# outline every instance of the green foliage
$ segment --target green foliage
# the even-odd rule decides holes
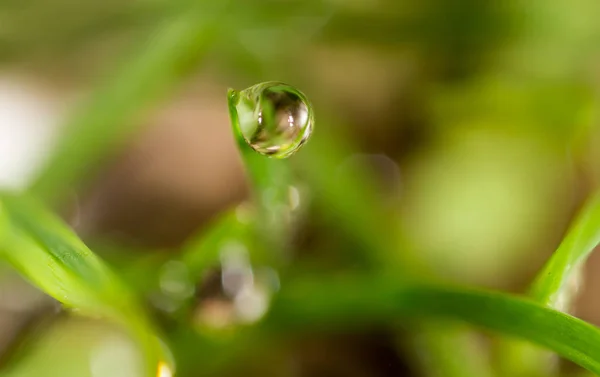
[[[43,172],[32,187],[32,192],[51,201],[60,200],[70,182],[79,181],[86,175],[89,164],[97,161],[116,148],[141,125],[139,114],[187,75],[200,60],[203,54],[207,52],[217,30],[224,4],[213,6],[198,6],[187,8],[166,18],[161,26],[145,42],[141,51],[124,63],[122,69],[96,92],[90,101],[66,126],[67,132],[56,149]]]
[[[533,286],[531,294],[534,299],[546,305],[560,309],[564,309],[569,303],[571,296],[577,288],[570,287],[572,279],[577,279],[579,271],[588,256],[600,242],[600,198],[596,193],[587,202],[551,259],[539,274]]]
[[[304,2],[226,2],[212,6],[208,1],[146,4],[143,9],[154,17],[165,9],[164,20],[120,71],[100,87],[66,126],[66,132],[28,194],[0,194],[0,256],[29,281],[79,315],[105,318],[127,329],[144,352],[147,376],[154,376],[160,363],[169,362],[170,352],[163,348],[158,335],[164,332],[177,366],[177,375],[214,374],[256,349],[272,347],[291,335],[321,331],[354,330],[372,325],[404,327],[426,339],[421,343],[441,375],[468,377],[494,375],[481,352],[468,348],[475,328],[490,331],[492,338],[514,337],[546,348],[596,373],[600,373],[600,329],[562,312],[562,301],[571,299],[569,284],[600,240],[600,199],[596,194],[588,201],[551,259],[540,273],[527,297],[451,284],[438,278],[405,234],[397,210],[389,208],[379,193],[372,175],[360,168],[341,175],[338,169],[355,148],[335,125],[348,120],[339,115],[317,114],[317,134],[299,154],[285,161],[268,159],[254,152],[241,137],[230,101],[233,131],[252,189],[252,200],[242,208],[231,208],[192,238],[175,255],[138,267],[149,284],[159,286],[163,261],[182,263],[194,287],[219,266],[222,248],[230,242],[239,242],[249,249],[251,264],[274,267],[281,273],[281,290],[271,292],[273,301],[261,323],[213,332],[195,321],[196,297],[185,297],[181,310],[164,314],[164,329],[158,329],[138,295],[61,221],[46,208],[60,202],[71,187],[80,187],[103,159],[114,153],[141,127],[140,117],[159,99],[191,75],[216,42],[235,41],[231,46],[261,46],[260,57],[224,48],[223,54],[258,66],[276,53],[304,47],[306,40],[290,38],[301,32],[311,35],[315,24],[326,24],[318,37],[329,43],[341,40],[357,43],[366,40],[379,46],[397,46],[409,41],[419,46],[417,54],[440,62],[447,71],[431,68],[431,81],[455,79],[484,64],[484,58],[496,45],[509,38],[511,28],[505,18],[510,9],[498,9],[472,1],[462,1],[455,7],[436,0],[413,6],[391,5],[387,12],[367,12],[347,6],[333,13],[333,1]],[[496,80],[485,79],[464,92],[451,86],[441,88],[433,112],[437,131],[463,125],[492,125],[513,137],[529,126],[531,134],[554,126],[550,144],[558,150],[572,135],[571,127],[583,127],[577,117],[591,105],[590,91],[578,85],[528,83],[523,91],[519,85],[498,86]],[[287,262],[293,226],[288,217],[290,187],[299,184],[308,189],[313,207],[318,209],[326,229],[342,233],[344,260],[353,265],[337,277],[337,271],[316,277]],[[256,24],[269,26],[260,39],[247,32]],[[506,58],[506,71],[518,77],[519,67]],[[575,75],[563,63],[559,76]],[[526,348],[508,346],[509,350],[522,354]],[[505,53],[515,54],[534,40]],[[360,25],[375,25],[364,33]]]
[[[159,361],[165,358],[155,330],[136,298],[112,271],[78,239],[74,233],[57,218],[48,212],[35,199],[11,194],[1,194],[0,199],[1,217],[3,221],[3,232],[0,241],[0,256],[7,261],[20,273],[38,287],[68,307],[87,316],[106,318],[128,329],[144,350],[147,361],[147,375],[154,375]]]
[[[600,373],[600,330],[590,324],[522,298],[513,297],[502,293],[399,280],[386,277],[359,276],[349,279],[330,279],[325,286],[321,280],[300,282],[289,286],[274,304],[267,326],[271,326],[277,331],[305,331],[309,328],[329,329],[378,322],[386,323],[413,318],[441,318],[461,321],[509,335],[525,339],[548,348],[596,373]]]

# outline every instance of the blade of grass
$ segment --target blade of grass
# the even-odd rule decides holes
[[[141,51],[123,65],[122,69],[92,96],[88,105],[83,107],[66,125],[66,133],[57,146],[53,154],[31,188],[32,192],[48,201],[60,200],[62,195],[75,184],[79,183],[83,177],[96,162],[110,150],[118,146],[142,124],[136,117],[141,109],[145,109],[172,88],[194,69],[201,58],[208,50],[212,41],[220,29],[222,17],[228,1],[211,2],[203,1],[189,6],[178,14],[171,14],[159,28],[151,35]]]
[[[289,210],[289,190],[292,183],[292,174],[289,160],[275,159],[264,156],[253,150],[245,140],[240,127],[237,104],[240,93],[230,88],[227,94],[228,106],[233,134],[243,161],[252,190],[253,198],[257,212],[254,224],[257,234],[260,234],[262,239],[266,241],[265,247],[274,250],[272,260],[275,265],[281,265],[282,253],[290,233]]]
[[[182,350],[178,364],[183,375],[193,375],[197,368],[195,358],[199,351],[204,355],[203,373],[212,374],[227,366],[230,360],[239,359],[242,353],[253,352],[260,347],[266,347],[295,335],[301,335],[312,332],[332,332],[342,330],[354,330],[378,324],[388,324],[403,320],[408,326],[425,318],[457,321],[501,334],[520,338],[551,350],[595,373],[600,373],[600,330],[592,325],[572,316],[542,305],[529,299],[499,292],[405,280],[378,275],[359,275],[354,277],[303,279],[285,284],[267,316],[257,328],[242,329],[230,340],[210,341],[194,332],[176,333],[174,337]]]
[[[539,303],[563,311],[568,311],[572,297],[576,292],[571,283],[579,277],[579,273],[588,256],[600,242],[600,194],[595,192],[586,202],[557,249],[535,279],[530,291],[530,296]],[[503,371],[503,375],[518,376],[545,376],[556,371],[551,371],[547,361],[552,355],[525,342],[506,339],[500,341],[499,354],[499,369]]]
[[[151,376],[155,375],[158,363],[167,358],[158,339],[154,328],[134,296],[118,277],[59,220],[31,198],[4,193],[0,195],[0,211],[4,230],[0,235],[0,257],[6,260],[21,274],[35,285],[65,305],[85,315],[105,318],[125,327],[138,342],[145,355],[146,361],[146,375]]]
[[[538,275],[532,287],[531,296],[540,303],[559,309],[564,309],[563,301],[568,300],[569,292],[569,282],[591,253],[600,242],[600,193],[595,193],[587,201],[558,248],[551,258]]]
[[[352,278],[321,280],[285,284],[263,325],[267,331],[278,333],[294,331],[324,330],[329,331],[338,328],[351,328],[374,323],[388,323],[399,320],[419,320],[423,318],[452,319],[530,341],[553,351],[595,373],[600,373],[600,329],[569,315],[544,306],[530,300],[502,293],[430,283],[410,282],[382,276],[364,276]]]

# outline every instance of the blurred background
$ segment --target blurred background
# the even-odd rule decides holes
[[[94,251],[108,261],[146,300],[153,315],[167,327],[177,305],[164,298],[165,291],[185,295],[189,288],[201,309],[196,318],[218,328],[231,321],[231,309],[222,291],[219,269],[188,285],[169,284],[169,276],[180,274],[179,262],[168,262],[226,211],[245,208],[252,191],[228,120],[226,89],[242,89],[262,81],[281,80],[302,90],[312,102],[317,120],[314,135],[308,145],[289,160],[300,171],[296,195],[304,207],[292,231],[288,269],[303,268],[322,275],[362,269],[364,261],[353,253],[353,237],[328,213],[337,209],[311,185],[310,174],[327,174],[330,182],[366,181],[385,215],[377,223],[362,224],[362,213],[348,213],[365,232],[401,234],[412,255],[430,274],[451,281],[522,293],[561,239],[576,210],[600,178],[600,132],[596,126],[600,77],[600,3],[593,0],[419,0],[396,1],[388,0],[249,0],[236,2],[225,12],[204,13],[206,18],[219,17],[216,28],[172,88],[126,121],[122,137],[103,144],[101,157],[85,167],[85,179],[65,183],[53,205]],[[134,72],[137,51],[151,51],[164,26],[190,3],[161,0],[1,0],[0,5],[0,188],[22,190],[33,184],[73,123],[68,120],[119,70]],[[0,364],[3,376],[136,377],[136,347],[122,331],[102,321],[71,316],[4,266],[0,278]],[[235,359],[212,375],[312,376],[445,376],[430,359],[419,356],[418,340],[401,326],[399,330],[379,327],[346,332],[308,334],[255,360]],[[594,298],[600,288],[600,257],[590,258],[573,312],[584,319],[600,325],[600,303]],[[320,164],[334,150],[336,164]],[[576,373],[575,367],[563,364],[563,371]]]

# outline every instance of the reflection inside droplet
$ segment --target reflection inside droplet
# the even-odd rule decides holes
[[[279,158],[287,157],[296,152],[308,139],[312,132],[314,120],[311,107],[305,95],[293,87],[279,82],[265,82],[238,92],[230,90],[228,99],[233,126],[240,132],[244,139],[253,149],[262,154]]]

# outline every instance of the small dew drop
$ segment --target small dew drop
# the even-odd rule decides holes
[[[235,131],[241,134],[247,144],[256,151],[269,157],[283,158],[291,156],[307,141],[311,134],[314,126],[314,119],[312,107],[304,94],[292,86],[278,82],[265,82],[248,88],[239,92],[230,89],[228,98],[231,118]]]

